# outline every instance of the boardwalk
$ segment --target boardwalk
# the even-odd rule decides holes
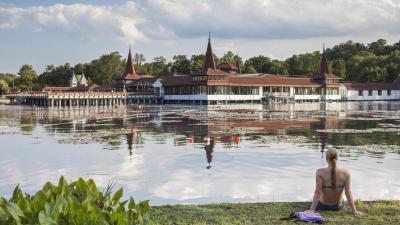
[[[6,97],[10,99],[10,104],[23,104],[41,106],[55,107],[74,106],[106,106],[123,105],[127,104],[128,95],[124,92],[26,92],[22,93],[9,93]]]

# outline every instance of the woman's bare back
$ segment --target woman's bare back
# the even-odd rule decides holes
[[[341,203],[343,200],[343,192],[345,188],[346,180],[348,179],[349,175],[347,171],[342,169],[336,168],[336,184],[334,185],[332,184],[331,177],[331,168],[322,168],[317,171],[317,175],[321,180],[322,187],[322,192],[320,197],[320,201],[325,204],[330,205],[335,205]]]

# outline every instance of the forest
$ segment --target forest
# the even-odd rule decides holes
[[[328,60],[331,73],[341,77],[346,81],[363,82],[392,82],[400,72],[400,41],[390,45],[383,38],[367,44],[355,42],[350,40],[336,45],[325,50]],[[113,79],[121,75],[124,69],[126,59],[118,52],[111,52],[89,62],[84,62],[74,65],[67,63],[63,65],[47,65],[43,73],[38,74],[31,65],[23,64],[17,74],[0,73],[0,93],[11,91],[24,91],[39,90],[45,86],[64,86],[69,85],[69,80],[73,71],[78,74],[84,73],[90,83],[101,85],[111,83]],[[244,60],[239,56],[228,50],[222,57],[214,56],[216,65],[224,61],[235,64],[239,62],[241,72],[246,74],[263,73],[278,74],[284,76],[297,75],[310,76],[318,72],[321,55],[321,51],[294,55],[284,60],[272,59],[263,55],[255,56]],[[173,57],[171,61],[167,61],[165,57],[161,56],[156,57],[148,62],[143,54],[135,53],[134,62],[137,73],[151,75],[156,77],[169,76],[176,74],[189,74],[197,71],[203,67],[204,54],[196,54],[189,56],[180,54]]]

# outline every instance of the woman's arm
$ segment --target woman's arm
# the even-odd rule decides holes
[[[316,185],[315,189],[312,203],[310,209],[310,211],[315,212],[320,196],[322,190],[321,185],[322,187],[322,181],[321,177],[319,173],[319,170],[317,170],[316,175]]]
[[[347,174],[347,178],[345,182],[345,194],[348,202],[352,211],[353,215],[357,216],[362,215],[362,213],[358,211],[357,211],[353,198],[350,186],[350,174]]]

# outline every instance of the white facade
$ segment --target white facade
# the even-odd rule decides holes
[[[400,90],[393,89],[391,90],[374,90],[372,89],[368,90],[364,90],[348,89],[343,85],[341,85],[341,97],[343,100],[352,101],[375,101],[396,100],[400,100]]]
[[[271,98],[279,102],[282,100],[301,102],[325,102],[348,101],[377,101],[396,100],[400,100],[400,90],[359,90],[347,89],[345,85],[340,85],[339,92],[340,93],[332,95],[314,94],[295,94],[293,86],[286,92],[263,93],[263,87],[259,87],[258,94],[238,95],[214,95],[210,94],[188,95],[183,95],[165,94],[163,85],[159,79],[153,84],[158,90],[159,95],[163,97],[164,100],[169,101],[206,101],[229,102],[233,102],[237,101],[242,102],[259,102],[265,99]]]
[[[262,95],[258,94],[260,95],[164,95],[164,100],[169,100],[195,101],[245,101],[259,101],[262,99]]]

